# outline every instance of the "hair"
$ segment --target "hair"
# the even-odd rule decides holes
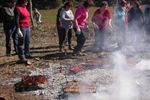
[[[135,0],[131,2],[132,6],[133,4],[137,5],[135,6],[139,8],[140,7],[140,3],[136,0]]]
[[[4,2],[9,3],[15,3],[17,1],[13,0],[7,0]]]
[[[83,4],[84,7],[87,8],[90,6],[89,2],[88,1],[84,1]]]
[[[128,3],[124,0],[121,0],[119,4],[121,5],[119,6],[124,6]]]
[[[64,8],[68,7],[67,6],[71,7],[72,6],[72,2],[70,1],[68,1],[64,3]]]
[[[18,0],[17,4],[23,4],[29,0]]]
[[[107,1],[103,1],[101,5],[99,6],[101,7],[108,6],[108,5]]]

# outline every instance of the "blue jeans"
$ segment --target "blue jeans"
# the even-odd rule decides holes
[[[24,36],[20,38],[19,36],[18,39],[18,55],[20,59],[26,58],[25,57],[30,55],[30,46],[29,48],[30,42],[30,28],[28,27],[25,28],[21,28],[21,31],[23,35]]]
[[[7,26],[9,25],[5,26],[4,24],[4,30],[6,38],[6,54],[11,54],[11,37],[13,39],[14,47],[16,53],[18,53],[17,49],[18,43],[17,34],[16,27],[14,26]]]

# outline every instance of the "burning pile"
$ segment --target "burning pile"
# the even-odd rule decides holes
[[[15,90],[18,91],[24,91],[36,89],[43,88],[39,86],[43,84],[46,84],[48,81],[46,77],[41,75],[36,75],[38,76],[23,76],[21,82],[20,82],[16,84],[15,85]]]
[[[96,84],[92,83],[93,84],[80,83],[79,81],[75,80],[71,81],[66,85],[66,87],[64,88],[64,92],[67,93],[78,93],[82,92],[89,93],[95,93],[96,91]]]

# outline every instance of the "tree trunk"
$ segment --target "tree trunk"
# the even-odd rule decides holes
[[[34,29],[35,25],[33,18],[32,5],[32,0],[29,0],[29,2],[30,8],[29,6],[30,10],[31,18],[31,23]]]

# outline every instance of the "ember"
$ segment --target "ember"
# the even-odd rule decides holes
[[[82,92],[89,93],[95,93],[96,91],[96,85],[94,84],[82,84],[84,83],[80,84],[77,80],[72,80],[74,81],[69,82],[65,88],[64,87],[64,92],[69,93],[78,93]]]
[[[40,89],[43,87],[39,87],[41,86],[39,85],[46,84],[48,81],[45,76],[39,75],[37,76],[23,76],[21,82],[20,82],[16,84],[15,85],[15,90],[21,92],[21,91],[34,90]]]
[[[22,79],[21,83],[25,86],[30,86],[35,85],[44,84],[48,82],[46,78],[44,77],[46,76],[39,75],[37,76],[24,76]]]
[[[70,68],[71,73],[72,72],[75,73],[77,73],[83,70],[83,66],[81,65],[77,65]]]

